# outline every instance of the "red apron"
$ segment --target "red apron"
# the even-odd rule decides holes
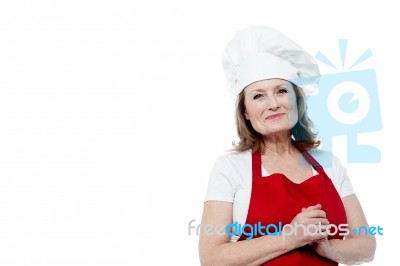
[[[331,180],[326,174],[320,164],[307,152],[303,152],[303,155],[306,160],[318,173],[299,184],[294,183],[283,174],[277,173],[271,175],[267,177],[262,177],[261,172],[262,165],[260,153],[252,153],[252,189],[246,224],[254,225],[260,223],[265,226],[269,224],[278,225],[280,221],[283,225],[290,223],[295,216],[304,208],[320,203],[327,216],[328,221],[332,224],[338,225],[347,223],[346,213],[341,199]],[[291,251],[267,262],[261,265],[276,266],[298,266],[302,265],[307,266],[331,266],[339,264],[320,256],[314,251],[309,244]],[[338,234],[327,238],[344,239]],[[243,233],[238,241],[244,240],[248,237]],[[256,235],[252,238],[260,237],[260,235]]]

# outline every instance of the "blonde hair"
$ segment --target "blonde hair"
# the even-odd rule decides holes
[[[237,131],[239,139],[237,143],[233,142],[234,150],[240,152],[242,152],[250,149],[254,152],[259,152],[264,153],[265,149],[262,135],[253,128],[249,120],[245,118],[244,114],[246,110],[245,105],[245,96],[244,90],[237,96],[235,116]],[[307,107],[305,99],[305,95],[303,89],[292,84],[295,91],[298,111],[298,121],[291,130],[292,136],[298,149],[301,151],[307,151],[316,148],[320,145],[320,141],[316,139],[317,134],[313,132],[313,124],[307,113]]]

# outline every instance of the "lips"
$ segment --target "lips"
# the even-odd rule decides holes
[[[286,114],[284,113],[276,113],[278,114],[274,114],[267,117],[266,119],[271,120],[273,119],[277,119],[283,116],[284,115]]]

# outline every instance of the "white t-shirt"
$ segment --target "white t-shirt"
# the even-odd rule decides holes
[[[243,225],[246,221],[250,201],[252,184],[252,155],[250,150],[245,152],[232,152],[221,156],[217,159],[211,172],[206,195],[205,202],[211,200],[224,201],[233,203],[233,221]],[[354,191],[345,168],[341,163],[338,158],[331,153],[317,149],[315,149],[308,152],[320,163],[328,177],[329,177],[341,198],[354,194]],[[268,179],[268,174],[264,167],[262,167],[262,176]],[[230,241],[235,241],[240,237],[236,236],[232,236]],[[313,176],[317,173],[313,168]]]

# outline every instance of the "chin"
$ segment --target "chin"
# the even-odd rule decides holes
[[[289,133],[290,135],[291,131],[291,128],[281,128],[279,129],[274,129],[267,131],[263,132],[262,135],[265,136],[278,134]]]

